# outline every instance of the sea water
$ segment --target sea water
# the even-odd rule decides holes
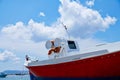
[[[29,75],[9,75],[4,78],[0,78],[0,80],[30,80]]]

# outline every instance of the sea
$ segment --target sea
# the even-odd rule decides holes
[[[30,80],[30,79],[29,75],[9,75],[4,78],[0,78],[0,80]]]

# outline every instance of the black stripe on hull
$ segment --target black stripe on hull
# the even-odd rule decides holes
[[[35,76],[31,74],[30,76],[30,80],[120,80],[120,76],[118,77],[112,77],[100,78],[52,78],[40,77],[35,77]]]
[[[38,78],[35,80],[120,80],[120,76],[119,78],[117,77],[113,78]]]

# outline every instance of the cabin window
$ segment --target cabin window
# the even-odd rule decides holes
[[[68,45],[70,49],[76,49],[76,46],[74,41],[68,41]]]

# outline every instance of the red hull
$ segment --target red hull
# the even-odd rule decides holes
[[[40,66],[36,66],[28,67],[31,73],[38,77],[66,77],[71,78],[69,77],[74,78],[91,78],[95,77],[93,78],[102,77],[120,77],[120,51],[119,51],[117,52],[116,52],[100,56],[96,57],[89,58],[81,60],[74,61],[70,62],[63,63],[50,65]]]

